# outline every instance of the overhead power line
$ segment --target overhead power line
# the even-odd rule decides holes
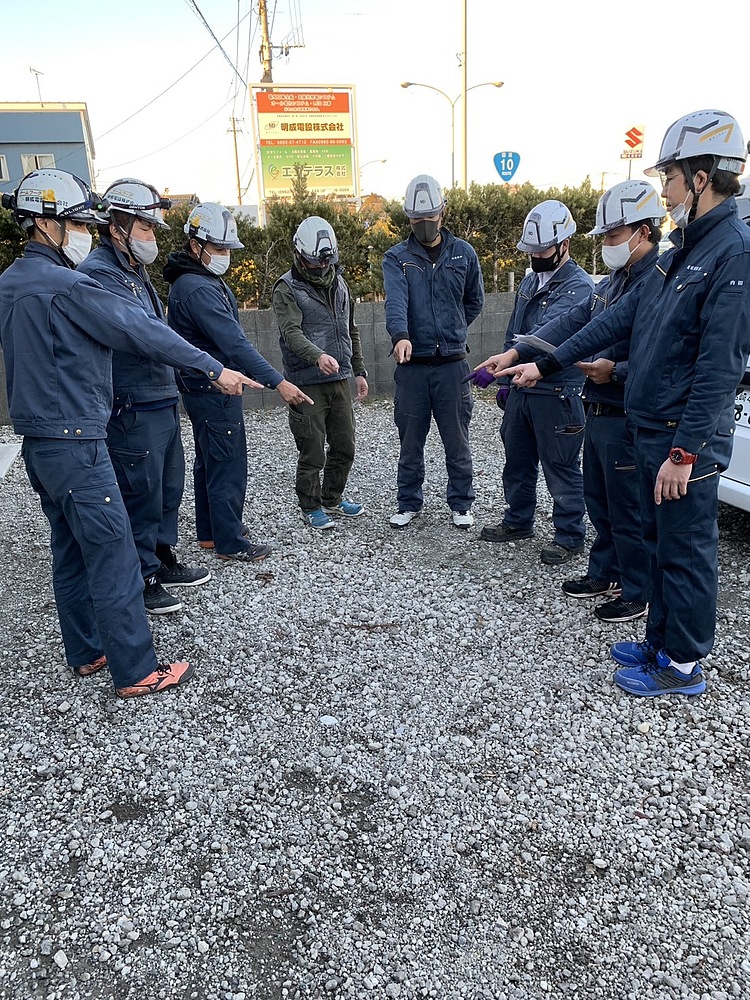
[[[212,53],[219,43],[218,42],[194,64],[171,84],[144,105],[135,111],[126,118],[105,132],[95,138],[97,142],[110,134],[117,129],[131,120],[162,97],[180,82],[203,62]],[[250,16],[251,10],[241,18],[241,19],[222,39],[223,42],[234,30],[238,30],[241,23]]]
[[[164,146],[145,154],[131,160],[100,168],[97,172],[112,170],[141,161],[165,150],[178,143],[202,127],[215,117],[228,105],[232,103],[236,96],[236,92],[214,112],[200,123],[182,135],[171,141]]]
[[[234,63],[222,46],[221,43],[211,28],[197,4],[194,0],[184,0],[187,4],[196,14],[204,25],[206,29],[214,40],[225,59],[243,86],[247,87],[247,84]]]

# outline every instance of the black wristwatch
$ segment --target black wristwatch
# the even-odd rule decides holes
[[[367,370],[362,370],[360,371],[355,373],[355,377],[362,377],[366,379],[368,378],[368,374]]]
[[[614,383],[618,383],[617,366],[615,362],[611,371],[610,377],[610,381]]]

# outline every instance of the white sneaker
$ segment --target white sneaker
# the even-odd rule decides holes
[[[390,525],[395,528],[399,529],[403,529],[407,527],[415,517],[419,516],[421,510],[419,511],[404,511],[393,514],[390,518]]]
[[[458,528],[467,529],[473,526],[475,522],[474,514],[470,511],[463,512],[454,510],[452,513],[452,524]]]

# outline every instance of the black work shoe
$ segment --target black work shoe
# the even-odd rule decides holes
[[[232,561],[245,562],[257,562],[262,560],[272,553],[272,547],[265,544],[250,545],[247,549],[231,554],[217,554],[219,559]]]
[[[492,542],[500,542],[513,541],[533,537],[534,533],[533,528],[518,528],[507,526],[501,523],[495,526],[484,526],[481,531],[480,535],[480,539]]]
[[[618,582],[594,579],[587,575],[586,576],[567,581],[562,584],[562,591],[567,596],[580,599],[611,595],[618,597],[621,591],[621,586]]]
[[[618,598],[594,608],[594,615],[604,622],[613,623],[626,622],[640,618],[646,615],[648,610],[648,604],[641,602],[627,602]]]
[[[171,587],[194,587],[208,582],[211,578],[210,571],[200,568],[188,567],[176,561],[169,566],[163,564],[157,575],[160,584]]]
[[[151,614],[168,614],[182,609],[182,602],[164,589],[158,577],[155,575],[146,579],[143,597],[146,611]]]
[[[560,565],[567,562],[575,556],[584,552],[584,544],[572,548],[568,548],[555,543],[550,543],[542,548],[540,557],[542,563],[549,565]]]

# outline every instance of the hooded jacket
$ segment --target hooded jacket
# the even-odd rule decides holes
[[[227,366],[240,371],[274,390],[283,379],[282,375],[270,365],[247,339],[240,323],[237,305],[234,295],[223,280],[209,272],[186,252],[182,251],[169,255],[163,274],[170,287],[168,303],[168,322],[170,327],[191,344],[202,350],[211,351]],[[215,388],[191,371],[181,370],[181,389],[192,392],[205,391],[215,392]]]
[[[364,369],[359,334],[354,321],[353,304],[349,288],[338,267],[329,285],[313,284],[293,266],[276,282],[273,292],[273,305],[280,331],[280,342],[286,378],[298,386],[344,380]],[[317,360],[324,352],[339,362],[339,372],[326,376],[318,367]]]

